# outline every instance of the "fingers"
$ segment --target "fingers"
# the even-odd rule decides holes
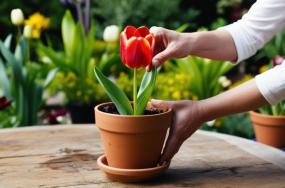
[[[172,108],[172,102],[170,101],[166,101],[154,99],[151,99],[150,104],[151,106],[157,108],[161,109],[165,111]]]
[[[155,39],[154,46],[154,55],[153,59],[152,64],[154,67],[158,67],[168,59],[171,58],[173,49],[168,44],[169,39],[168,38],[168,30],[164,28],[154,26],[150,28],[150,32],[154,35]],[[149,70],[153,67],[150,67],[146,70]]]
[[[166,49],[157,54],[153,57],[152,64],[154,67],[158,67],[162,64],[167,60],[172,57],[173,52],[172,48],[168,47]]]
[[[181,144],[177,138],[176,139],[175,134],[171,133],[169,136],[167,141],[162,155],[159,163],[161,165],[165,163],[166,162],[170,162],[173,157],[178,151],[181,145]]]

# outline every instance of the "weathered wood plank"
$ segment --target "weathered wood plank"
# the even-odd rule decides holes
[[[240,148],[233,142],[229,143],[224,139],[217,137],[212,133],[198,132],[192,137],[184,143],[180,151],[174,158],[168,171],[157,179],[151,181],[138,184],[123,184],[115,182],[111,182],[98,168],[96,160],[103,152],[98,132],[95,126],[59,126],[55,127],[42,127],[0,131],[0,188],[27,188],[40,187],[44,188],[67,187],[71,188],[118,187],[213,187],[285,187],[285,171],[281,168],[270,161],[275,157],[271,156],[266,160],[244,150]],[[273,151],[261,145],[258,145],[261,150]],[[249,143],[248,146],[255,143]],[[245,143],[241,144],[246,147]]]

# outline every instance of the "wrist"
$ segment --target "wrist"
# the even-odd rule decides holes
[[[212,113],[216,111],[211,107],[214,105],[211,105],[212,103],[210,99],[205,99],[203,100],[198,101],[199,117],[200,120],[201,118],[202,123],[209,121],[210,121],[217,118],[216,116],[215,118],[215,113]]]
[[[182,46],[185,46],[185,49],[187,49],[187,54],[195,54],[197,50],[197,42],[199,37],[197,32],[193,33],[180,33],[180,37],[182,42],[183,40],[185,44]]]

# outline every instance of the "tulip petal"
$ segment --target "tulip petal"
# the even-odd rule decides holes
[[[151,47],[152,45],[154,38],[153,34],[149,33],[151,34],[148,34],[145,38],[148,42]]]
[[[152,52],[149,44],[147,40],[141,37],[137,38],[138,37],[131,37],[133,38],[129,39],[126,47],[126,64],[128,67],[135,68],[145,67],[149,65],[151,62],[152,56]]]
[[[142,26],[138,28],[137,27],[135,35],[138,36],[145,37],[150,33],[148,28],[144,26]]]
[[[126,38],[129,39],[134,36],[138,36],[136,34],[137,29],[135,27],[131,26],[127,26],[124,31],[125,35],[126,33]]]
[[[121,59],[124,64],[126,63],[126,57],[125,59],[126,55],[126,46],[127,40],[126,33],[122,32],[120,35],[120,55]]]

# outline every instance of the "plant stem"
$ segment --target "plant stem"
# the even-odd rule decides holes
[[[136,76],[137,78],[137,72],[136,68],[134,68],[133,83],[133,103],[134,115],[136,115],[137,103],[137,81]]]

